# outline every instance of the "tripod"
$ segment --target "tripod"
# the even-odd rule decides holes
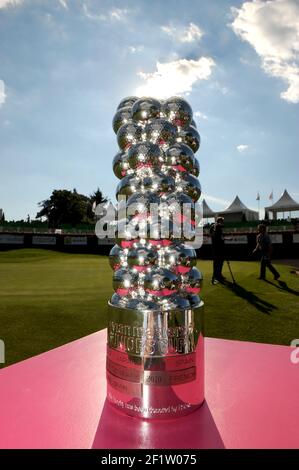
[[[231,261],[227,260],[226,259],[228,267],[232,278],[233,284],[237,284],[236,283],[231,267],[230,262]]]

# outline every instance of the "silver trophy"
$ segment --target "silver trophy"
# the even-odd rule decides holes
[[[114,272],[113,281],[114,293],[109,303],[107,353],[107,399],[117,409],[129,415],[148,419],[175,418],[189,413],[199,407],[204,399],[204,359],[203,302],[200,297],[202,282],[202,274],[196,267],[196,251],[187,243],[192,239],[195,222],[195,205],[201,194],[201,188],[198,180],[199,164],[194,155],[200,145],[200,137],[192,117],[192,109],[186,101],[179,97],[172,97],[163,102],[147,97],[129,97],[122,100],[113,119],[113,126],[120,149],[113,162],[114,173],[120,180],[116,195],[126,199],[122,207],[126,212],[118,222],[115,234],[116,244],[110,252],[110,265]],[[182,207],[189,206],[188,216],[183,216]],[[186,229],[186,218],[189,225],[189,230],[182,230],[182,224]]]

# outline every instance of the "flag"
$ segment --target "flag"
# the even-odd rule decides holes
[[[272,190],[269,196],[269,199],[272,200],[273,200],[273,190]]]
[[[260,194],[261,193],[257,192],[256,200],[259,201],[260,201]]]

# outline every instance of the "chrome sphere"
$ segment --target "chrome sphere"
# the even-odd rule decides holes
[[[145,246],[144,247],[138,246],[140,247],[129,249],[127,256],[127,261],[129,266],[136,269],[141,271],[145,268],[153,265],[157,263],[158,257],[157,251],[156,251]]]
[[[151,204],[160,204],[160,199],[158,195],[154,193],[148,191],[143,194],[136,193],[129,197],[126,206],[128,216],[131,216],[135,214],[139,214],[146,215],[150,212]]]
[[[110,301],[111,305],[118,307],[125,308],[127,308],[129,297],[125,296],[122,296],[116,293],[115,292],[112,296]]]
[[[176,272],[181,273],[185,273],[191,270],[192,267],[196,266],[197,261],[197,257],[196,252],[193,248],[183,244],[177,244],[173,249],[174,252],[176,252],[176,257],[177,261]]]
[[[127,256],[123,249],[118,245],[114,245],[109,254],[109,262],[111,267],[114,271],[119,269],[122,267],[126,267],[127,263]]]
[[[174,270],[178,263],[178,253],[175,249],[175,245],[169,245],[171,246],[165,248],[162,253],[160,258],[159,265],[166,268],[171,270],[172,271]]]
[[[135,234],[135,233],[132,228],[129,224],[128,219],[122,219],[117,222],[117,224],[115,230],[115,240],[117,244],[123,248],[126,248],[132,246],[132,241],[134,240]]]
[[[187,298],[176,294],[173,294],[168,297],[164,297],[160,298],[159,302],[161,310],[164,311],[168,311],[180,309],[181,310],[189,309],[190,307],[190,303]]]
[[[116,154],[113,160],[113,171],[115,175],[118,179],[122,179],[126,175],[130,168],[128,161],[128,156],[126,152],[121,151]]]
[[[160,224],[157,222],[150,222],[149,217],[146,216],[141,218],[140,219],[139,215],[134,215],[136,216],[128,217],[129,221],[128,225],[127,230],[131,237],[131,239],[138,240],[138,241],[143,240],[148,243],[151,240],[160,240],[161,238],[160,234],[161,230]]]
[[[124,97],[126,98],[122,99],[117,108],[118,109],[125,107],[132,107],[134,103],[138,100],[138,97],[134,96],[130,96],[128,97]]]
[[[148,292],[154,295],[163,296],[167,296],[172,294],[176,292],[178,288],[178,277],[171,271],[164,268],[153,268],[149,272],[145,274],[144,281],[144,289]]]
[[[191,148],[184,144],[180,143],[177,143],[167,149],[165,153],[165,162],[166,164],[176,168],[179,171],[185,171],[190,172],[194,165],[194,161],[195,157]]]
[[[160,168],[163,162],[163,153],[159,146],[154,144],[150,142],[143,142],[145,143],[140,143],[133,146],[129,149],[128,154],[128,161],[131,168],[136,169],[147,167],[150,168]]]
[[[150,123],[145,126],[145,139],[155,144],[161,145],[161,146],[174,144],[177,136],[177,132],[175,127],[166,120],[162,119],[157,119]]]
[[[145,176],[141,177],[137,176],[133,185],[134,191],[141,193],[150,192],[161,194],[164,194],[175,190],[175,183],[174,179],[160,172],[161,173],[155,173],[150,176]]]
[[[112,126],[115,133],[116,134],[121,126],[128,123],[132,122],[131,113],[131,107],[127,106],[117,110],[116,114],[115,114],[112,122]]]
[[[186,297],[187,300],[189,301],[191,309],[192,308],[194,308],[200,305],[201,301],[200,297],[198,295],[194,294],[187,294]]]
[[[180,192],[178,193],[172,194],[167,197],[166,200],[166,205],[167,203],[172,211],[177,205],[181,206],[183,204],[189,204],[193,207],[195,207],[193,200],[186,194],[182,193],[184,192]]]
[[[134,271],[123,268],[120,269],[114,272],[113,281],[113,288],[117,294],[121,295],[121,296],[130,294],[133,290],[137,288],[138,284],[138,273],[134,272]]]
[[[191,197],[183,192],[179,192],[181,193],[171,194],[166,197],[166,203],[168,206],[171,213],[179,215],[180,214],[184,214],[184,209],[182,213],[182,210],[184,207],[188,210],[188,213],[190,210],[191,216],[195,215],[195,204]],[[179,220],[183,220],[182,218]]]
[[[137,182],[138,184],[136,176],[132,175],[127,175],[120,181],[116,189],[116,199],[120,196],[124,196],[128,197],[136,192]]]
[[[143,177],[138,177],[137,175],[136,180],[136,184],[134,184],[134,188],[137,193],[143,193],[147,191],[150,191],[152,188],[153,183],[152,182],[152,177],[147,176]]]
[[[160,116],[161,105],[159,101],[153,98],[147,97],[143,97],[134,102],[132,109],[132,119],[136,122],[145,122],[149,120],[159,118]]]
[[[192,269],[186,273],[185,274],[181,274],[180,279],[181,283],[181,287],[185,292],[198,295],[200,292],[202,287],[203,277],[202,273],[196,268],[192,266]]]
[[[191,124],[193,114],[192,109],[188,102],[182,98],[178,97],[171,97],[164,102],[162,109],[163,114],[166,118],[172,124],[176,126],[184,128]]]
[[[136,124],[134,123],[128,123],[123,125],[119,128],[119,129],[117,133],[117,138],[118,144],[121,150],[126,150],[130,148],[131,146],[136,144],[142,140],[142,128]]]
[[[166,197],[166,205],[167,203],[169,208],[171,219],[176,226],[181,227],[182,234],[186,230],[188,223],[195,227],[196,209],[195,204],[191,198],[186,194],[182,192]]]
[[[171,241],[169,242],[173,243],[179,243],[180,241],[183,237],[182,228],[180,224],[172,220],[171,217],[167,217],[165,214],[165,216],[160,218],[158,223],[159,227],[160,238],[162,242],[165,240]]]
[[[162,172],[157,172],[152,179],[153,182],[152,189],[161,195],[162,194],[173,193],[171,192],[175,191],[176,185],[174,178],[170,176],[166,175]]]
[[[182,178],[179,184],[182,189],[183,192],[187,195],[195,202],[200,198],[201,194],[201,186],[199,180],[194,176],[188,173],[182,173]]]
[[[190,172],[193,176],[198,177],[200,173],[200,166],[199,162],[195,156],[194,159],[194,163],[193,167],[190,171]]]
[[[196,128],[190,125],[190,126],[185,129],[180,130],[177,140],[179,142],[185,143],[187,145],[192,149],[194,153],[199,149],[200,145],[200,136]]]

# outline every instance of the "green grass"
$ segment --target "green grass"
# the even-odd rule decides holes
[[[0,339],[5,340],[6,354],[6,365],[25,359],[96,331],[105,327],[107,319],[107,301],[112,293],[111,281],[112,274],[107,257],[92,255],[69,254],[35,249],[24,249],[4,252],[0,252]],[[268,274],[270,283],[257,280],[258,270],[258,262],[232,262],[231,265],[238,284],[235,288],[230,284],[213,286],[210,283],[212,262],[198,260],[198,267],[204,272],[205,281],[202,295],[206,305],[205,310],[206,336],[278,344],[289,344],[292,339],[299,337],[299,278],[290,272],[290,268],[286,266],[279,266],[282,280],[281,284],[272,281],[272,275]],[[229,278],[229,273],[226,266],[223,273]]]

